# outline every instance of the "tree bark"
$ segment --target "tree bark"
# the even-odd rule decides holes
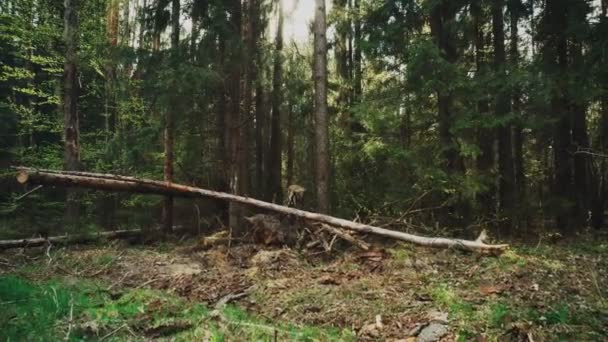
[[[476,163],[477,169],[480,175],[486,180],[485,184],[488,188],[481,192],[478,197],[478,202],[483,214],[491,217],[495,215],[495,201],[494,196],[496,188],[494,187],[493,171],[495,160],[495,154],[494,150],[495,142],[495,129],[483,126],[479,127],[478,138],[478,143],[481,153],[477,158]],[[484,12],[484,8],[481,1],[474,1],[471,6],[471,10],[475,27],[475,50],[476,78],[481,82],[486,77],[488,66],[488,58],[486,50],[486,34],[484,27],[486,23],[487,17]],[[477,108],[482,121],[490,120],[489,94],[483,92],[480,100],[477,101]],[[479,84],[484,89],[483,85]]]
[[[525,226],[528,218],[527,197],[527,182],[525,174],[524,155],[524,141],[525,137],[523,132],[524,122],[522,103],[522,95],[520,87],[516,86],[512,94],[512,109],[516,116],[513,126],[513,149],[514,163],[516,208],[517,212],[515,216],[517,220],[516,224],[519,229]],[[519,0],[510,0],[509,4],[510,18],[510,63],[512,72],[516,72],[519,68],[520,57],[519,52],[519,32],[518,28],[521,11],[525,11],[525,5]]]
[[[512,229],[515,199],[514,197],[515,189],[515,177],[513,165],[512,132],[512,121],[504,118],[510,114],[510,97],[507,89],[503,88],[498,90],[495,100],[495,116],[504,123],[498,128],[498,161],[499,183],[499,214],[502,219],[502,227],[505,234],[510,234]],[[494,0],[492,3],[492,9],[494,45],[494,70],[498,78],[506,81],[506,61],[504,25],[504,18],[503,14],[504,6],[504,0]]]
[[[171,99],[171,106],[166,111],[165,117],[164,140],[164,180],[169,183],[173,181],[174,171],[174,152],[175,118],[175,111],[178,104],[174,94]],[[177,78],[177,67],[179,51],[180,29],[180,0],[172,0],[172,11],[171,15],[172,27],[171,42],[172,56],[172,65],[175,71],[174,78]],[[170,233],[173,226],[173,210],[174,200],[172,196],[168,196],[164,198],[162,214],[163,228],[163,233]],[[177,82],[173,85],[177,86]]]
[[[362,69],[363,69],[361,28],[361,21],[360,0],[354,0],[354,41],[353,72],[353,103],[359,103],[362,99],[363,92],[362,81]]]
[[[293,184],[294,180],[294,173],[295,143],[295,138],[294,115],[292,105],[288,103],[287,116],[287,151],[286,155],[287,159],[286,164],[286,181],[287,187]]]
[[[282,7],[279,1],[278,10],[278,20],[275,41],[275,46],[273,68],[272,112],[271,119],[270,144],[269,155],[269,164],[266,183],[268,194],[267,198],[276,203],[282,203],[282,179],[281,175],[282,167],[282,140],[281,121],[283,102],[283,54],[283,16]]]
[[[98,241],[101,239],[111,239],[126,238],[138,236],[143,233],[142,230],[136,229],[138,230],[123,230],[103,232],[94,234],[80,235],[71,235],[57,236],[45,238],[42,237],[38,238],[20,239],[8,240],[0,240],[0,250],[15,248],[37,247],[47,245],[48,243],[52,244],[83,243]]]
[[[64,66],[64,84],[63,101],[64,123],[64,169],[69,170],[80,170],[80,144],[79,121],[77,104],[78,96],[77,56],[78,42],[78,0],[65,0],[64,25],[64,38],[66,46],[66,58]],[[67,221],[71,224],[75,224],[79,216],[79,204],[77,192],[68,190],[67,194],[66,213]]]
[[[237,46],[227,52],[228,57],[226,66],[228,71],[227,84],[227,114],[225,117],[226,142],[228,163],[226,169],[228,176],[228,185],[231,193],[236,194],[243,194],[246,180],[243,176],[243,159],[245,151],[243,147],[242,134],[245,123],[241,114],[241,77],[243,74],[243,59],[244,55],[241,47]],[[242,29],[242,9],[240,0],[231,0],[226,4],[229,15],[229,28],[226,39],[235,42],[243,42]],[[243,215],[243,208],[237,203],[229,203],[228,216],[229,214],[229,225],[236,233],[240,232]]]
[[[315,159],[316,191],[318,211],[322,213],[329,213],[329,207],[329,129],[327,95],[327,49],[325,0],[316,0],[315,18],[314,25],[314,72],[315,96],[314,101],[315,123],[315,143],[316,148]]]
[[[568,86],[572,88],[568,93],[570,94],[570,114],[572,118],[572,145],[574,151],[573,160],[574,171],[573,178],[576,202],[575,209],[575,224],[579,227],[583,227],[586,225],[591,203],[590,199],[592,198],[590,189],[591,173],[591,159],[589,154],[585,153],[577,153],[577,151],[585,151],[590,148],[588,132],[587,131],[587,97],[577,91],[576,87],[584,86],[587,82],[585,70],[585,63],[583,53],[583,42],[576,34],[572,34],[569,50],[571,66],[569,68],[573,73],[573,79]],[[569,13],[577,23],[586,23],[585,5],[584,1],[573,1],[570,5]]]
[[[455,137],[452,131],[452,124],[454,123],[453,106],[453,91],[440,88],[437,89],[437,100],[439,131],[439,138],[442,149],[442,162],[444,170],[449,174],[464,172],[464,163],[459,153]],[[455,19],[457,8],[450,0],[438,0],[431,10],[430,21],[431,33],[440,52],[447,62],[453,64],[457,62],[456,37],[452,26]]]
[[[546,73],[551,81],[551,97],[550,101],[551,117],[555,122],[553,129],[553,145],[552,143],[554,176],[552,194],[556,204],[553,209],[557,227],[565,234],[573,233],[572,227],[573,206],[570,200],[572,188],[572,167],[570,154],[568,150],[571,143],[571,120],[567,111],[569,106],[568,95],[568,86],[566,77],[569,65],[567,48],[566,27],[568,22],[566,5],[564,1],[558,0],[546,0],[543,30],[546,36],[543,46],[543,62]]]
[[[478,239],[474,241],[457,239],[424,237],[350,221],[323,214],[310,212],[227,193],[219,192],[172,183],[108,174],[98,174],[85,172],[69,171],[39,170],[28,168],[18,168],[17,181],[21,183],[87,188],[108,191],[121,191],[190,197],[209,197],[256,207],[288,215],[292,215],[313,221],[327,224],[333,226],[363,233],[368,233],[413,243],[421,246],[452,248],[482,252],[489,251],[501,252],[509,246],[504,244],[496,245],[489,245]]]

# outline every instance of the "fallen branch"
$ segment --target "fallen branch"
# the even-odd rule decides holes
[[[22,184],[26,183],[85,188],[110,191],[120,191],[189,197],[209,197],[252,206],[284,214],[297,216],[312,221],[324,223],[328,225],[363,233],[368,233],[429,247],[454,248],[481,252],[486,251],[500,252],[508,248],[507,244],[492,245],[479,241],[445,238],[438,238],[419,236],[368,225],[326,215],[283,206],[251,198],[172,183],[114,175],[77,172],[70,172],[47,170],[40,170],[22,167],[18,169],[17,180]]]
[[[67,235],[44,238],[43,237],[37,238],[6,240],[0,240],[0,250],[13,248],[30,247],[35,247],[55,244],[78,243],[88,243],[97,241],[103,238],[113,239],[133,237],[142,234],[141,230],[138,229],[134,230],[123,230],[95,233],[96,234],[73,235]]]
[[[329,232],[354,245],[355,245],[363,250],[369,250],[371,246],[367,243],[361,240],[356,238],[350,234],[341,230],[325,224],[322,224],[321,228]]]

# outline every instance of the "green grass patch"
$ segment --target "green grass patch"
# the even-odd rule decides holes
[[[211,311],[201,304],[192,302],[165,292],[143,289],[129,290],[117,297],[99,289],[93,284],[72,279],[56,280],[39,283],[35,283],[13,276],[0,277],[0,327],[0,340],[15,341],[20,340],[37,341],[60,340],[68,336],[68,326],[72,326],[69,336],[69,340],[93,340],[103,338],[117,341],[126,339],[145,340],[167,337],[179,341],[204,340],[219,341],[242,340],[271,341],[276,337],[282,340],[307,341],[342,341],[355,340],[354,334],[348,330],[302,326],[298,326],[290,324],[269,322],[251,315],[234,306],[227,306],[219,310]]]
[[[83,291],[75,291],[56,282],[51,282],[41,285],[32,284],[22,279],[12,276],[7,276],[0,278],[0,324],[0,339],[13,341],[20,340],[52,340],[56,333],[56,323],[71,314],[76,315],[85,308],[91,306],[93,302]]]

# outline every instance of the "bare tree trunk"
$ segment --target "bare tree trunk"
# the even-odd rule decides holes
[[[174,162],[174,145],[175,123],[175,111],[178,103],[175,97],[178,94],[174,94],[170,101],[170,108],[167,109],[165,115],[164,142],[164,181],[168,183],[173,182],[174,170],[173,164]],[[180,27],[180,0],[172,0],[172,11],[171,15],[172,29],[171,39],[172,59],[172,66],[177,69],[177,60],[179,53]],[[163,233],[171,233],[173,225],[173,210],[174,200],[172,196],[167,196],[164,200],[162,213],[163,229]]]
[[[264,90],[262,82],[257,82],[255,96],[255,133],[256,155],[255,175],[257,195],[261,198],[265,198],[266,192],[265,179],[266,181],[266,170],[265,166],[266,154],[265,133],[266,117],[264,96]]]
[[[66,58],[64,66],[64,85],[63,100],[64,122],[64,168],[67,170],[80,170],[80,147],[79,120],[77,104],[78,94],[77,63],[78,35],[78,0],[65,0],[64,25],[64,38],[66,46]],[[77,192],[68,189],[67,195],[66,218],[70,224],[75,224],[79,217],[79,204]]]
[[[516,115],[516,119],[513,126],[513,147],[514,161],[515,183],[516,188],[515,192],[517,212],[515,216],[517,220],[516,224],[518,228],[525,227],[528,219],[527,184],[525,173],[524,156],[524,136],[523,127],[524,119],[522,109],[522,97],[521,90],[517,86],[512,95],[512,108]],[[524,4],[519,0],[510,2],[510,61],[512,72],[518,71],[520,58],[519,55],[519,32],[518,27],[519,23],[520,13],[525,10]]]
[[[449,174],[464,172],[464,163],[459,153],[455,138],[452,132],[452,126],[454,121],[453,112],[453,96],[452,91],[439,88],[437,91],[437,100],[439,131],[439,137],[442,148],[443,166],[445,171]],[[435,40],[436,45],[448,63],[457,63],[457,53],[454,41],[456,38],[452,31],[453,21],[455,20],[456,10],[451,2],[447,0],[438,0],[434,6],[431,12],[430,20],[431,32]]]
[[[106,32],[109,42],[111,46],[117,46],[118,42],[119,20],[119,0],[108,0],[107,5],[107,13],[106,17],[107,19],[106,28]]]
[[[341,113],[339,114],[345,116],[345,128],[347,131],[347,136],[350,128],[348,109],[350,91],[349,86],[350,86],[349,57],[350,52],[348,48],[349,31],[351,29],[349,20],[345,18],[344,14],[348,9],[348,0],[335,0],[334,9],[336,12],[336,22],[334,26],[336,31],[334,52],[335,60],[335,71],[340,80],[337,99],[337,103],[340,108]]]
[[[480,193],[478,197],[478,202],[484,215],[491,217],[495,215],[495,189],[493,176],[493,170],[495,162],[495,129],[484,127],[479,127],[478,138],[478,143],[481,153],[477,158],[476,163],[477,169],[479,173],[486,181],[487,189]],[[488,66],[488,54],[486,51],[486,34],[484,27],[487,22],[487,15],[485,15],[483,4],[481,1],[474,1],[471,6],[471,10],[474,22],[475,30],[475,48],[476,78],[480,80],[486,77]],[[481,118],[489,119],[490,113],[488,94],[484,93],[482,98],[477,103],[477,109]]]
[[[362,62],[363,64],[362,55],[361,21],[360,0],[354,0],[354,44],[353,71],[354,75],[353,80],[353,94],[354,92],[353,101],[355,103],[359,103],[362,99]]]
[[[282,141],[281,122],[283,99],[283,72],[282,68],[283,60],[282,52],[283,48],[283,16],[281,3],[279,1],[278,12],[278,18],[273,67],[272,113],[271,118],[271,122],[269,160],[269,164],[267,176],[267,190],[270,195],[266,197],[276,203],[282,203],[282,179],[281,175],[282,167]]]
[[[322,213],[329,213],[329,128],[327,100],[327,49],[325,4],[325,0],[316,0],[316,5],[314,27],[314,53],[315,51],[314,66],[315,100],[315,135],[316,151],[315,155],[316,159],[316,190],[318,211]]]
[[[590,156],[586,153],[576,153],[577,150],[586,151],[590,147],[587,129],[587,100],[585,97],[573,95],[570,99],[570,108],[572,120],[572,144],[575,149],[573,158],[574,172],[574,185],[576,201],[575,214],[575,222],[578,227],[583,227],[586,225],[591,203],[591,161]],[[577,85],[581,85],[585,84],[587,80],[581,75],[585,75],[585,63],[583,55],[583,43],[575,34],[569,45],[571,66],[568,68],[575,72],[574,80]],[[581,2],[575,2],[570,12],[577,22],[586,22],[586,14],[580,7]],[[573,88],[572,93],[577,92]]]
[[[293,184],[294,176],[294,156],[295,158],[294,150],[295,146],[294,145],[295,140],[294,133],[294,127],[293,118],[294,114],[291,104],[288,104],[288,108],[287,110],[288,114],[287,123],[287,151],[286,174],[286,184],[288,187]]]
[[[593,228],[598,229],[602,228],[604,224],[604,213],[607,201],[608,191],[608,179],[607,175],[608,171],[608,163],[605,158],[602,158],[598,165],[594,179],[594,193],[592,203],[592,215],[591,219]],[[600,97],[600,120],[598,126],[598,148],[605,153],[608,149],[608,95],[605,91]],[[601,11],[600,24],[606,25],[608,20],[608,0],[601,0]],[[601,61],[601,65],[605,65],[606,61],[605,53]],[[606,89],[606,83],[603,88]]]
[[[242,62],[244,57],[240,48],[234,47],[228,54],[228,63],[229,67],[227,84],[228,98],[227,114],[225,118],[226,138],[226,142],[229,164],[227,168],[228,176],[228,183],[230,190],[233,194],[240,194],[244,189],[241,169],[243,148],[242,149],[241,133],[244,122],[242,122],[240,103],[241,99],[241,89],[240,84],[243,67]],[[232,0],[227,4],[230,15],[230,24],[229,39],[242,39],[241,24],[242,26],[242,12],[240,0]],[[240,232],[243,214],[243,208],[237,203],[229,203],[229,225],[235,232]]]
[[[550,33],[543,45],[543,61],[549,76],[553,78],[553,82],[550,103],[552,117],[555,121],[553,133],[553,143],[552,147],[554,168],[553,189],[553,197],[558,204],[554,209],[554,214],[557,227],[565,234],[572,234],[572,206],[569,202],[572,189],[572,166],[570,154],[568,150],[571,143],[571,121],[567,111],[568,105],[568,93],[567,80],[562,76],[568,73],[568,60],[566,30],[567,20],[566,2],[558,0],[546,0],[544,24],[546,31]]]
[[[499,184],[499,214],[503,220],[501,224],[505,234],[510,234],[512,229],[512,218],[515,200],[514,196],[515,188],[515,178],[513,166],[512,137],[512,124],[509,119],[498,128],[498,162]],[[503,11],[504,9],[504,0],[494,0],[492,3],[492,16],[493,20],[492,27],[494,39],[494,70],[498,77],[502,79],[506,79],[506,56],[504,40],[505,40]],[[502,89],[498,91],[495,100],[495,114],[498,120],[503,120],[510,112],[510,98],[508,92]]]

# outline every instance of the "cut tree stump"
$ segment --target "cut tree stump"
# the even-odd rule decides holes
[[[161,195],[171,195],[185,197],[208,197],[256,207],[284,214],[297,216],[311,221],[320,222],[332,226],[362,233],[372,234],[412,243],[417,245],[429,247],[454,248],[464,250],[499,253],[508,248],[508,244],[488,244],[480,240],[469,240],[438,237],[425,237],[368,225],[326,215],[283,206],[251,198],[172,183],[110,174],[102,174],[86,172],[46,170],[23,167],[18,167],[17,179],[19,183],[73,187],[112,191],[121,191],[137,193],[147,193]]]

